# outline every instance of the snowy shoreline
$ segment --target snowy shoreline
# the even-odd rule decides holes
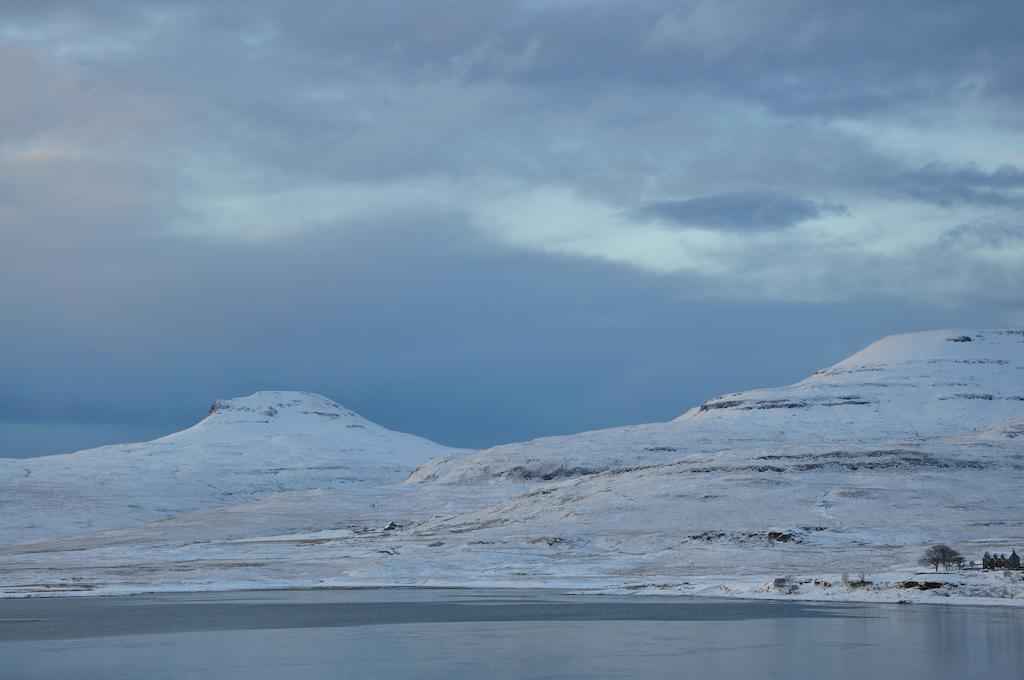
[[[775,587],[771,578],[757,575],[741,579],[715,579],[704,577],[681,582],[653,581],[638,583],[610,579],[602,583],[581,579],[482,579],[473,581],[433,579],[418,579],[406,581],[367,581],[332,583],[322,579],[314,582],[278,583],[233,582],[164,584],[156,587],[116,584],[94,587],[89,584],[63,583],[37,590],[0,590],[0,599],[79,597],[127,597],[172,594],[202,594],[261,593],[301,591],[444,590],[463,591],[468,590],[559,591],[563,594],[586,596],[611,596],[819,603],[824,604],[915,604],[1024,607],[1024,581],[1019,572],[1009,576],[1001,572],[965,573],[904,572],[873,575],[873,584],[861,587],[844,586],[821,577],[793,577],[790,582],[801,589],[796,592],[786,592]],[[944,585],[925,590],[902,586],[907,581],[940,583]]]

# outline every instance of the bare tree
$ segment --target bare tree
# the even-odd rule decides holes
[[[919,560],[918,562],[923,566],[932,566],[937,571],[943,559],[941,548],[945,546],[932,546],[927,549]]]
[[[946,571],[950,566],[963,563],[963,556],[957,551],[944,544],[937,544],[928,548],[919,560],[919,564],[926,566],[932,566],[937,573],[940,566]]]
[[[945,569],[955,566],[962,570],[965,560],[964,556],[956,550],[947,546],[946,560],[944,566]]]

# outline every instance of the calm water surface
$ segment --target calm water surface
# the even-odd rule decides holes
[[[1024,610],[998,607],[835,605],[683,599],[581,596],[551,591],[441,590],[392,589],[11,600],[0,600],[0,679],[68,678],[97,679],[139,678],[236,679],[385,678],[503,679],[508,678],[767,678],[833,680],[1024,677]]]

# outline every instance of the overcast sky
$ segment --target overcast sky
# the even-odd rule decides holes
[[[627,423],[669,419],[720,392],[793,382],[883,335],[931,328],[1024,326],[1024,5],[1018,0],[888,2],[823,0],[595,1],[154,2],[3,0],[0,4],[0,456],[38,455],[166,434],[202,418],[211,400],[266,389],[316,390],[387,426],[457,445],[476,446]]]

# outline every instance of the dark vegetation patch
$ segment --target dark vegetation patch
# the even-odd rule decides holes
[[[346,466],[342,465],[314,466],[309,466],[299,465],[297,466],[257,469],[239,472],[238,474],[252,474],[256,475],[267,474],[271,474],[276,475],[282,472],[311,471],[325,471],[346,470],[350,469]]]
[[[810,405],[804,401],[798,401],[783,399],[776,399],[774,400],[764,400],[755,402],[749,409],[758,409],[763,410],[783,408],[804,408]]]
[[[541,543],[546,544],[550,547],[561,547],[559,546],[568,547],[574,545],[574,541],[558,536],[551,537],[541,537],[528,540],[528,543],[535,544]]]
[[[845,395],[836,397],[826,398],[819,400],[815,400],[815,402],[825,406],[872,405],[874,402],[859,396]]]
[[[889,450],[874,450],[859,452],[836,450],[820,453],[788,454],[767,454],[756,458],[756,460],[820,460],[850,458],[850,457],[873,458],[898,455],[916,455],[916,451],[905,449],[891,449]]]
[[[314,415],[331,419],[338,419],[342,416],[335,412],[313,411],[302,411],[299,413],[306,415]]]
[[[862,489],[845,489],[834,492],[835,496],[843,498],[869,498],[874,495],[872,490]]]
[[[1010,363],[1010,360],[1000,359],[986,359],[933,359],[928,361],[928,363],[948,363],[974,365],[982,365],[986,364],[999,365],[1006,365]]]
[[[520,465],[508,469],[502,476],[508,479],[522,481],[554,481],[596,474],[604,471],[606,468],[594,468],[579,466],[568,467],[562,466],[540,469]]]
[[[780,473],[789,472],[830,471],[860,471],[889,470],[903,468],[938,469],[966,469],[977,470],[984,469],[988,466],[978,461],[946,459],[914,451],[896,449],[862,452],[850,452],[836,451],[819,454],[770,454],[754,460],[768,460],[793,463],[786,466],[779,465],[761,464],[730,466],[709,466],[688,468],[688,472],[696,474],[714,473],[763,472]]]
[[[722,400],[724,401],[711,402],[701,405],[698,411],[703,412],[718,409],[727,409],[736,407],[741,405],[745,402],[738,400]]]
[[[783,529],[749,532],[743,532],[716,530],[710,530],[686,537],[688,542],[709,543],[727,542],[740,544],[751,543],[760,543],[770,545],[781,543],[803,544],[806,540],[809,533],[828,531],[828,527],[816,526],[803,526],[796,529]]]
[[[454,525],[448,529],[449,533],[457,534],[470,532],[478,530],[503,526],[509,524],[511,520],[496,518],[495,519],[466,522]]]
[[[908,580],[902,583],[902,588],[916,588],[923,591],[942,588],[945,584],[941,582],[923,581]]]
[[[687,469],[688,472],[698,474],[714,473],[737,472],[770,472],[779,473],[786,472],[788,468],[779,466],[761,465],[755,465],[751,466],[718,466],[696,467]]]
[[[936,358],[923,360],[910,360],[898,363],[903,364],[917,364],[921,363],[932,364],[996,365],[1007,365],[1011,361],[1004,359],[992,359],[982,358],[976,359],[958,358]],[[871,372],[880,372],[887,369],[885,365],[869,365],[852,368],[833,368],[821,369],[815,372],[814,376],[825,376],[829,377],[849,374]],[[864,383],[884,387],[888,385],[882,383]]]
[[[832,407],[837,406],[869,405],[875,403],[857,396],[844,395],[836,397],[823,397],[811,399],[793,399],[787,398],[752,400],[731,400],[713,401],[699,407],[699,412],[721,409],[750,410],[763,410],[804,408],[816,405],[820,405]]]
[[[884,369],[880,366],[870,365],[847,369],[833,368],[821,369],[815,372],[813,375],[828,376],[835,376],[854,373],[876,372],[880,372]]]
[[[714,402],[702,405],[698,411],[703,412],[715,409],[760,410],[764,410],[782,408],[803,408],[809,406],[808,402],[786,399],[773,399],[769,400],[760,400],[748,401],[734,400]]]

